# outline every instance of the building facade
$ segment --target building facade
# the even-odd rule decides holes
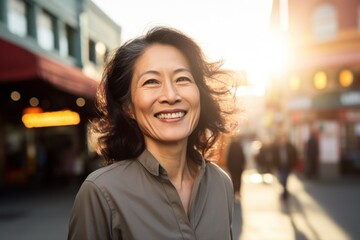
[[[352,174],[358,174],[360,170],[360,25],[360,0],[311,0],[305,1],[287,0],[288,28],[285,32],[278,29],[279,34],[286,35],[290,45],[290,59],[288,68],[281,75],[274,79],[272,94],[280,97],[278,101],[281,111],[285,116],[291,128],[292,136],[301,153],[301,159],[306,168],[305,144],[313,130],[317,131],[320,153],[318,165],[319,169],[319,176],[325,178],[334,178]],[[273,27],[279,21],[280,17],[273,17]],[[277,15],[280,11],[274,9],[273,14]],[[280,9],[278,1],[274,1],[276,6]]]
[[[17,185],[33,185],[54,184],[67,181],[72,178],[85,173],[85,168],[88,160],[89,146],[87,142],[87,131],[89,120],[95,117],[94,100],[104,62],[110,51],[120,45],[121,28],[89,0],[66,0],[62,1],[48,0],[0,0],[0,137],[0,189]]]

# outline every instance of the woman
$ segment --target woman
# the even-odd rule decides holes
[[[212,146],[220,133],[225,131],[224,116],[216,97],[224,93],[211,90],[206,83],[205,79],[213,79],[220,73],[219,64],[211,64],[206,62],[198,45],[187,36],[175,30],[167,28],[154,28],[145,35],[128,42],[118,49],[106,67],[97,97],[97,104],[101,117],[92,130],[99,136],[98,141],[99,151],[108,165],[90,174],[81,187],[76,197],[70,221],[68,239],[136,239],[143,240],[196,239],[217,240],[232,239],[231,230],[233,201],[232,184],[228,176],[217,166],[204,159],[204,155]]]

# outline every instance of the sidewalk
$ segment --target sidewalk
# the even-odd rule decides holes
[[[260,183],[255,183],[251,182],[251,178],[257,178],[258,176],[254,170],[248,170],[244,172],[243,178],[241,202],[242,216],[243,223],[240,240],[295,240],[293,228],[286,212],[286,206],[283,205],[279,197],[280,189],[276,181],[270,184]],[[256,181],[259,179],[252,179],[252,181]]]
[[[254,169],[245,171],[243,176],[242,197],[238,209],[235,205],[235,215],[239,215],[240,219],[241,233],[240,237],[234,239],[247,240],[345,240],[358,239],[359,234],[358,225],[360,217],[358,207],[360,195],[360,186],[356,183],[325,183],[317,181],[313,182],[302,180],[293,173],[289,179],[289,188],[291,195],[287,202],[280,199],[281,188],[275,177],[273,183],[267,184],[257,181],[259,176]]]

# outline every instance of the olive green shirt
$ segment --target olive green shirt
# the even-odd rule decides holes
[[[178,240],[182,239],[191,240],[225,240],[232,239],[232,233],[231,226],[232,222],[233,200],[232,184],[227,174],[216,164],[203,160],[193,185],[188,214],[186,214],[179,196],[175,188],[169,180],[165,169],[161,167],[159,163],[146,149],[138,158],[120,161],[95,171],[87,177],[76,196],[70,220],[68,239],[84,240],[93,239],[156,240]]]

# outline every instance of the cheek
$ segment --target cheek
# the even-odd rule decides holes
[[[190,94],[188,96],[190,97],[188,98],[192,106],[193,107],[195,112],[199,115],[200,115],[201,107],[201,103],[199,90],[197,89],[192,90],[194,91],[189,91]],[[199,119],[199,116],[198,117]]]
[[[200,101],[201,101],[200,98],[201,98],[200,96],[200,92],[198,88],[196,87],[192,92],[191,96],[193,97],[193,101],[195,105],[198,105],[199,109],[201,104]]]
[[[199,122],[201,114],[202,106],[201,102],[201,98],[199,90],[197,92],[197,101],[196,99],[197,107],[197,123]]]
[[[198,112],[200,113],[201,103],[200,102],[200,98],[196,98],[193,103],[194,103],[194,107],[196,107]]]
[[[151,110],[151,106],[154,101],[154,94],[150,94],[145,92],[137,92],[133,95],[132,100],[132,108],[135,115],[147,112]]]

